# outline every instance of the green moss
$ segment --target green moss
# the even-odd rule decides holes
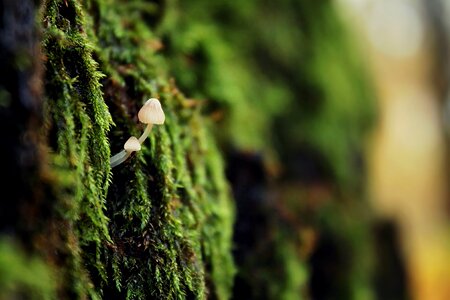
[[[0,299],[11,299],[20,298],[24,295],[33,295],[33,299],[55,299],[55,275],[47,265],[40,258],[34,257],[29,257],[11,240],[3,238],[0,242]]]
[[[77,1],[47,1],[44,5],[42,15],[44,28],[43,47],[46,58],[45,108],[47,117],[46,128],[52,150],[67,160],[65,172],[72,178],[74,185],[70,201],[61,201],[56,204],[68,231],[62,233],[66,238],[68,257],[66,263],[70,265],[61,267],[70,269],[63,285],[79,296],[89,295],[95,299],[97,292],[85,275],[87,271],[85,266],[95,269],[95,273],[106,281],[106,271],[102,260],[105,244],[111,242],[108,227],[108,219],[105,214],[105,203],[110,177],[109,159],[110,155],[109,144],[106,136],[112,121],[103,99],[99,81],[104,75],[98,71],[98,65],[92,57],[93,48],[84,30],[84,18],[81,7]]]
[[[277,299],[292,300],[306,298],[306,288],[308,276],[307,267],[305,262],[299,259],[299,251],[295,239],[290,236],[284,236],[286,232],[281,231],[277,233],[275,247],[275,257],[282,269],[279,280],[272,284],[270,292],[271,299]],[[268,279],[270,280],[270,275]]]
[[[224,168],[209,127],[197,108],[188,107],[186,99],[171,81],[165,70],[167,62],[150,47],[157,38],[154,28],[146,18],[157,18],[161,13],[154,4],[137,1],[86,1],[82,4],[75,1],[48,1],[43,8],[44,39],[43,44],[46,56],[46,89],[47,131],[53,151],[68,161],[65,171],[72,177],[75,186],[70,205],[59,203],[59,209],[70,230],[65,234],[73,239],[64,268],[70,267],[74,269],[66,279],[79,297],[120,297],[130,299],[156,298],[161,299],[205,298],[209,295],[222,299],[229,299],[234,269],[231,256],[231,230],[233,217],[229,191],[223,174]],[[109,164],[110,150],[119,151],[126,139],[132,134],[137,135],[142,128],[136,119],[138,109],[151,95],[161,99],[166,115],[166,124],[154,129],[143,150],[110,172]],[[110,111],[113,115],[115,127],[109,132],[112,122]]]

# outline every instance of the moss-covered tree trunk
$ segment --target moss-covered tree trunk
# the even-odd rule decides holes
[[[83,299],[290,299],[339,297],[343,299],[370,299],[370,243],[367,239],[368,226],[360,160],[364,134],[371,119],[372,110],[360,62],[348,46],[347,37],[331,1],[295,1],[161,0],[0,0],[0,74],[0,151],[2,186],[0,209],[0,298]],[[129,136],[139,136],[145,127],[137,119],[138,110],[151,96],[160,99],[166,115],[166,124],[154,128],[140,151],[115,168],[110,168],[110,157],[121,150]],[[228,183],[225,179],[224,157],[227,161]],[[236,201],[236,208],[231,200],[231,191]]]
[[[2,235],[0,255],[15,257],[15,266],[5,260],[1,268],[11,267],[10,273],[1,269],[0,296],[6,298],[18,296],[66,299],[93,298],[118,299],[171,299],[211,297],[221,299],[229,298],[234,269],[230,249],[233,212],[221,157],[210,133],[209,124],[177,88],[166,72],[166,62],[157,53],[159,41],[155,29],[163,13],[155,4],[143,1],[100,1],[51,0],[43,2],[4,0],[2,4],[2,40],[1,117],[3,138],[1,150],[2,177],[6,178],[2,198],[0,231]],[[138,135],[144,128],[137,120],[137,112],[150,96],[160,99],[166,114],[166,124],[154,129],[140,152],[112,170],[109,164],[110,153],[119,151],[130,135]],[[27,267],[30,253],[34,258],[28,277],[19,271]],[[16,254],[16,249],[23,249],[27,254]]]

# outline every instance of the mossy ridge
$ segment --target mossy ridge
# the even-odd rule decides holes
[[[91,14],[90,22],[98,24],[94,39],[99,40],[96,54],[99,58],[101,68],[109,77],[104,83],[107,102],[113,112],[118,131],[111,131],[112,148],[118,148],[131,133],[136,133],[139,126],[136,119],[137,112],[145,100],[151,96],[159,97],[166,113],[166,125],[155,128],[142,151],[114,171],[113,183],[108,197],[111,234],[118,247],[110,253],[116,286],[108,285],[105,289],[111,295],[121,294],[128,298],[151,297],[162,299],[206,298],[208,294],[223,299],[229,298],[234,269],[231,256],[232,208],[229,193],[223,174],[223,166],[217,149],[206,145],[215,143],[198,109],[190,107],[186,99],[173,82],[169,80],[166,71],[166,61],[151,47],[159,39],[150,23],[162,12],[154,11],[154,4],[138,1],[128,3],[105,1],[86,1],[86,6]],[[132,182],[126,186],[120,186],[127,178]],[[207,179],[208,172],[214,172],[214,177]],[[202,131],[201,136],[196,137],[197,131]],[[120,247],[120,243],[127,243],[125,247]],[[150,21],[144,21],[144,14]],[[123,11],[130,12],[124,17]],[[213,278],[206,283],[205,278]],[[203,234],[210,231],[215,234]],[[219,276],[219,267],[223,275]]]
[[[106,281],[106,272],[102,260],[105,244],[110,242],[108,227],[108,219],[105,214],[105,201],[109,183],[109,161],[110,153],[107,133],[112,122],[111,117],[103,100],[99,81],[104,75],[98,71],[97,63],[92,57],[93,48],[85,32],[85,21],[81,6],[77,1],[65,1],[49,0],[44,3],[42,8],[43,36],[43,51],[46,57],[45,65],[46,69],[45,80],[46,99],[45,103],[47,130],[50,146],[57,155],[51,155],[54,165],[61,165],[55,160],[58,156],[67,158],[66,171],[73,180],[73,194],[69,201],[60,201],[57,208],[62,219],[66,246],[66,260],[62,268],[66,268],[65,293],[82,297],[98,298],[97,291],[86,275],[86,266]]]

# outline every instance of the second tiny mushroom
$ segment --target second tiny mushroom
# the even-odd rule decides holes
[[[124,150],[123,150],[117,154],[112,157],[111,156],[110,163],[111,167],[115,167],[123,162],[128,159],[132,152],[140,151],[141,149],[141,145],[136,137],[133,136],[128,139],[124,145]]]
[[[124,145],[124,150],[131,153],[131,152],[140,151],[141,149],[141,145],[136,137],[132,136],[133,137],[130,137]]]

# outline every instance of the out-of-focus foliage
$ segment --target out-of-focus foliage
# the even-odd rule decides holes
[[[329,295],[350,299],[370,297],[370,242],[367,238],[369,217],[364,199],[364,167],[362,159],[366,134],[373,120],[374,110],[372,95],[363,61],[358,55],[351,38],[332,1],[249,1],[241,2],[196,0],[171,2],[173,10],[161,27],[166,47],[164,54],[170,58],[171,69],[180,87],[194,98],[206,104],[205,110],[217,119],[217,133],[222,144],[235,149],[244,149],[263,154],[264,160],[275,155],[282,171],[280,197],[276,199],[267,199],[271,189],[253,191],[251,186],[241,187],[248,194],[235,193],[238,209],[255,210],[268,205],[258,216],[238,213],[237,232],[240,226],[265,226],[266,234],[258,235],[260,230],[255,229],[253,233],[266,242],[256,243],[253,250],[248,251],[249,260],[242,263],[238,277],[246,282],[251,290],[272,299],[280,297],[280,290],[289,299],[294,299],[306,289],[302,275],[289,273],[291,265],[306,265],[308,255],[314,255],[310,262],[310,284],[322,280]],[[314,263],[324,258],[321,253],[300,254],[304,248],[337,253],[329,262],[337,270],[331,274],[322,273],[328,266]],[[277,279],[256,275],[274,272]],[[274,238],[274,234],[288,239],[281,242]],[[259,223],[265,214],[271,220]],[[252,204],[240,207],[239,203],[247,201]],[[313,237],[308,240],[304,236],[306,231]],[[252,171],[244,170],[247,178]],[[256,196],[252,193],[261,193],[267,196]],[[240,218],[248,218],[247,222],[240,222]],[[237,252],[238,261],[242,253]]]
[[[343,184],[354,180],[356,171],[351,166],[354,162],[355,151],[361,151],[363,136],[373,119],[373,104],[366,74],[361,60],[357,54],[333,4],[329,0],[314,4],[307,1],[248,1],[244,3],[224,1],[197,1],[172,3],[174,12],[169,15],[162,29],[167,40],[167,48],[164,52],[170,59],[173,74],[177,79],[177,83],[192,97],[206,100],[212,112],[221,112],[222,119],[221,130],[226,133],[225,142],[240,148],[263,150],[277,149],[280,156],[287,155],[306,144],[315,148],[323,154],[332,166],[335,177]]]

